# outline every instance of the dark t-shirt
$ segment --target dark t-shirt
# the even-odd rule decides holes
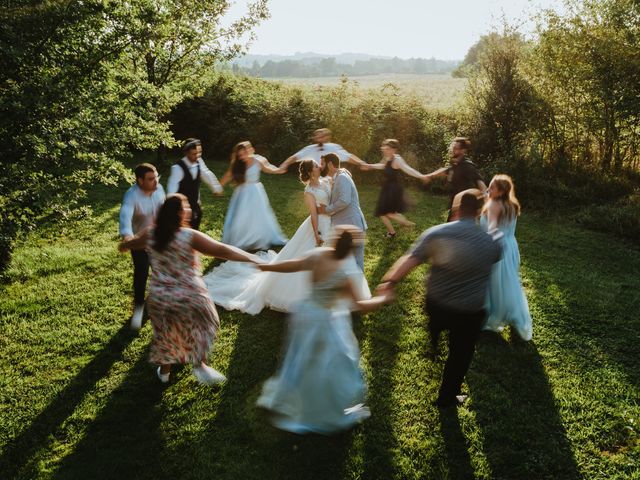
[[[447,181],[451,184],[450,199],[449,207],[451,207],[454,197],[459,193],[470,188],[478,188],[477,184],[478,180],[483,181],[482,177],[474,163],[464,157],[458,164],[451,165],[447,171]]]

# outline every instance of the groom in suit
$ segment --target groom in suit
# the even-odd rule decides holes
[[[358,193],[354,183],[348,170],[340,168],[340,159],[338,155],[334,153],[330,153],[321,157],[322,176],[330,176],[333,180],[333,185],[331,193],[329,205],[320,207],[319,213],[331,216],[331,225],[351,224],[363,230],[363,232],[367,230],[367,225],[362,211],[360,207]],[[364,242],[354,249],[354,254],[356,262],[362,271],[364,271]]]

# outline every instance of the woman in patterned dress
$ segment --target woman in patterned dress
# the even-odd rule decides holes
[[[150,351],[150,362],[158,365],[157,374],[162,383],[168,382],[172,364],[193,364],[195,376],[200,383],[213,384],[224,381],[225,377],[205,363],[206,357],[216,337],[220,322],[215,307],[202,280],[197,252],[207,255],[237,261],[263,263],[260,259],[241,250],[216,241],[204,233],[188,228],[191,211],[186,196],[175,194],[167,197],[158,214],[155,227],[145,230],[129,241],[120,243],[120,251],[136,248],[148,248],[152,269],[147,306],[153,329],[153,338]]]

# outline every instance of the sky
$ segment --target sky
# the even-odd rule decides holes
[[[255,31],[257,38],[249,50],[249,54],[274,54],[289,55],[299,52],[313,52],[327,54],[352,53],[362,53],[385,56],[436,58],[446,60],[462,59],[470,47],[493,26],[500,25],[503,16],[510,22],[522,24],[526,32],[532,30],[532,24],[524,21],[530,13],[542,8],[560,8],[562,0],[326,0],[314,2],[307,0],[269,0],[271,18],[262,23]],[[246,8],[246,0],[237,0],[228,13],[229,18],[240,15]]]

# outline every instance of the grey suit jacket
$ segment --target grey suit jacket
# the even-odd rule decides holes
[[[354,183],[349,173],[344,170],[340,170],[337,174],[333,184],[330,199],[330,203],[326,207],[326,213],[331,216],[332,225],[350,224],[360,228],[364,231],[367,227],[366,221],[360,206],[358,193]]]

